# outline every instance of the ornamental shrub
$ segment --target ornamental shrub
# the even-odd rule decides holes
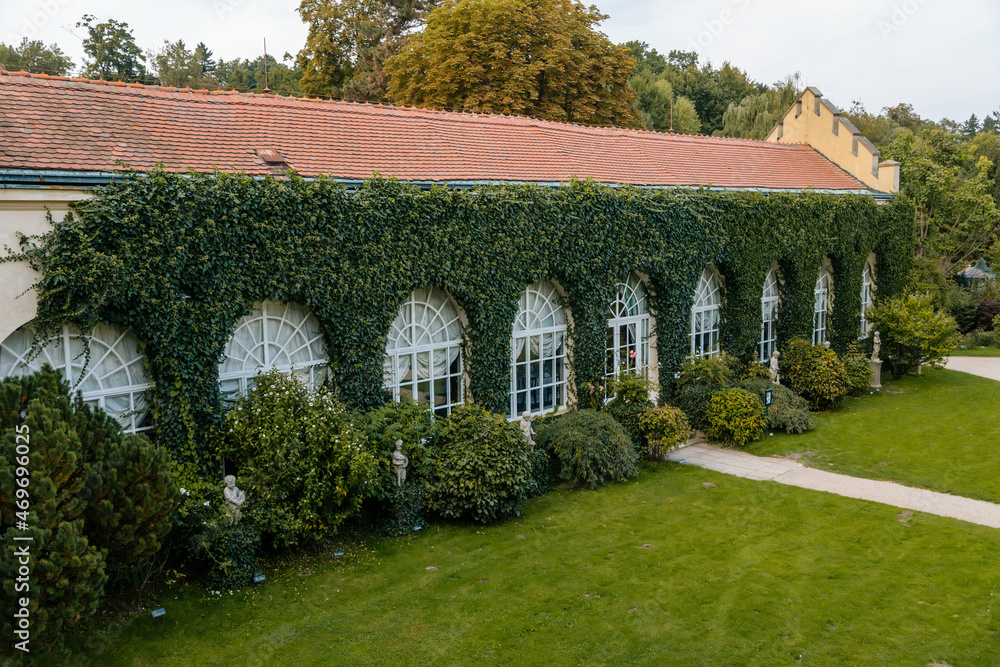
[[[606,413],[586,409],[571,412],[539,425],[537,439],[540,445],[552,450],[559,466],[559,478],[572,484],[594,489],[608,481],[622,481],[638,475],[636,464],[638,457],[627,434],[619,423]]]
[[[957,339],[955,318],[942,311],[935,311],[928,297],[911,295],[877,302],[869,316],[873,329],[881,333],[881,348],[880,357],[888,367],[894,379],[898,379],[911,369],[921,365],[943,366],[945,359],[955,347]]]
[[[813,409],[829,408],[848,393],[848,380],[845,366],[833,350],[822,345],[813,345],[808,339],[796,338],[788,341],[780,359],[780,373],[782,381],[794,391],[807,400]]]
[[[518,514],[530,486],[531,463],[527,444],[517,425],[507,421],[505,416],[490,413],[478,405],[465,404],[456,408],[445,421],[428,459],[429,479],[427,483],[428,507],[442,516],[452,518],[466,518],[485,523]]]
[[[764,434],[766,426],[764,407],[756,395],[742,388],[734,387],[718,391],[712,395],[707,416],[709,424],[709,436],[717,441],[730,442],[738,446],[744,446],[748,443],[757,440]]]
[[[54,662],[66,656],[63,645],[66,634],[86,622],[96,610],[105,589],[109,569],[119,571],[143,565],[156,554],[171,526],[170,515],[177,495],[165,453],[156,449],[145,436],[125,436],[116,421],[100,410],[84,404],[79,394],[73,395],[59,374],[46,365],[40,372],[27,376],[0,379],[0,542],[4,545],[0,568],[5,584],[0,599],[0,627],[8,639],[13,638],[15,602],[23,597],[29,600],[32,654]],[[16,549],[26,543],[14,541],[15,536],[31,535],[31,587],[17,592],[14,586],[19,567]],[[28,471],[29,487],[18,485],[19,467]],[[28,524],[26,531],[18,527],[20,521]]]
[[[865,393],[871,389],[872,373],[870,358],[864,355],[854,343],[842,357],[845,370],[848,393],[853,394]]]
[[[770,380],[770,371],[769,364],[760,363],[756,361],[751,361],[745,366],[743,371],[740,375],[740,380]]]
[[[607,405],[605,409],[625,430],[637,452],[643,452],[647,447],[645,436],[640,424],[640,414],[647,408],[654,405],[649,399],[652,384],[646,377],[630,371],[621,373],[611,384],[615,396]]]
[[[1000,301],[984,298],[976,300],[977,308],[975,322],[975,327],[984,331],[993,331],[993,320],[1000,312]]]
[[[764,405],[766,389],[772,388],[772,404],[765,408],[769,430],[777,431],[781,430],[790,433],[801,433],[814,428],[815,424],[810,414],[808,402],[788,388],[782,385],[776,385],[768,380],[753,379],[741,381],[738,386],[755,394]]]
[[[681,388],[673,399],[679,408],[685,413],[692,428],[702,431],[708,431],[707,411],[712,394],[721,388],[690,384]]]
[[[257,558],[261,544],[261,532],[255,527],[242,521],[237,525],[220,524],[213,527],[206,551],[211,563],[204,582],[209,588],[228,589],[247,586],[253,583],[253,578],[257,571]]]
[[[351,413],[326,389],[311,390],[298,380],[272,370],[255,376],[255,384],[225,417],[224,427],[229,456],[239,468],[239,486],[247,495],[242,511],[244,518],[259,528],[270,546],[283,549],[321,541],[337,533],[343,522],[358,513],[362,500],[373,492],[377,460],[364,447],[364,434],[353,422]]]
[[[962,333],[967,333],[973,330],[976,326],[978,310],[978,304],[974,296],[968,289],[953,284],[946,289],[944,296],[944,309],[955,319],[957,329]]]
[[[685,444],[690,436],[691,430],[687,417],[681,409],[667,405],[659,407],[649,407],[643,410],[639,418],[646,444],[646,451],[650,460],[661,460],[665,454],[678,446]]]
[[[735,379],[738,360],[723,352],[713,357],[691,358],[686,359],[681,369],[675,378],[677,387],[681,388],[691,385],[720,388],[730,385]]]
[[[394,491],[383,497],[376,508],[367,512],[371,524],[379,534],[389,537],[402,537],[410,534],[415,530],[422,529],[425,524],[422,514],[424,505],[424,490],[420,485],[410,482],[408,477],[406,482],[402,487],[396,486]]]

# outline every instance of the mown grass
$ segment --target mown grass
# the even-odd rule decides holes
[[[1000,357],[1000,348],[993,346],[983,347],[957,348],[952,352],[950,356],[974,357]]]
[[[593,491],[557,491],[529,502],[521,518],[489,527],[441,525],[409,538],[348,545],[345,558],[318,557],[276,575],[256,588],[212,599],[193,586],[152,601],[168,610],[159,620],[145,614],[105,631],[118,639],[87,656],[96,665],[480,665],[927,664],[933,661],[955,665],[1000,663],[1000,568],[996,568],[1000,531],[928,515],[904,516],[894,508],[766,482],[754,482],[694,468],[663,464],[645,468],[639,480]]]
[[[903,484],[1000,503],[1000,418],[1000,383],[957,371],[924,369],[922,376],[906,376],[898,381],[888,382],[874,395],[845,399],[837,410],[815,415],[816,429],[801,435],[777,433],[747,447],[745,451],[763,456],[811,452],[816,456],[803,456],[799,461],[811,466],[861,477],[896,481]]]

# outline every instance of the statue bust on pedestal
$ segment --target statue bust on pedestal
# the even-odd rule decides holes
[[[236,478],[232,475],[227,475],[224,479],[226,486],[224,490],[224,499],[225,503],[224,508],[230,519],[231,525],[237,525],[241,517],[241,507],[245,500],[245,493],[235,486]]]
[[[408,458],[401,452],[402,440],[398,439],[395,443],[395,450],[392,455],[392,463],[395,473],[397,486],[401,487],[405,481],[406,477],[406,469],[408,466]]]

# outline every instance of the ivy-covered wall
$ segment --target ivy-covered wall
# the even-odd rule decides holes
[[[900,291],[912,260],[912,210],[904,199],[880,207],[871,197],[614,188],[581,181],[556,190],[529,186],[487,186],[469,190],[425,189],[377,177],[353,192],[328,179],[257,180],[240,175],[151,172],[102,189],[26,253],[41,274],[37,329],[52,333],[71,320],[84,326],[99,319],[131,328],[144,342],[148,368],[154,383],[158,436],[180,459],[207,466],[200,444],[221,417],[223,407],[217,381],[218,362],[237,319],[250,313],[253,302],[270,298],[301,303],[311,308],[324,330],[334,381],[348,402],[365,409],[380,404],[384,347],[391,322],[409,293],[419,286],[440,285],[467,314],[472,397],[491,411],[507,413],[511,330],[521,292],[535,280],[554,279],[566,289],[574,320],[574,369],[577,384],[602,376],[608,308],[616,283],[634,269],[650,276],[664,390],[687,353],[690,306],[699,275],[707,265],[717,264],[725,278],[723,349],[750,359],[759,336],[761,291],[768,268],[777,260],[784,278],[779,315],[779,341],[811,333],[814,284],[824,255],[830,257],[835,272],[832,342],[839,349],[855,339],[860,322],[861,268],[870,251],[877,253],[877,295],[882,298]]]

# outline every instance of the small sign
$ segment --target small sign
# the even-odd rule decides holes
[[[344,556],[344,552],[342,551],[335,551],[333,555],[335,556],[333,557],[342,557]]]
[[[164,607],[159,609],[151,611],[151,614],[153,618],[157,618],[165,615],[166,612]]]
[[[254,577],[254,582],[255,584],[263,582],[266,578],[264,574],[256,574]]]
[[[765,390],[765,406],[770,406],[772,403],[773,395],[773,391],[770,387]]]
[[[681,464],[685,464],[685,459],[681,458],[683,459],[679,459],[678,463]]]

